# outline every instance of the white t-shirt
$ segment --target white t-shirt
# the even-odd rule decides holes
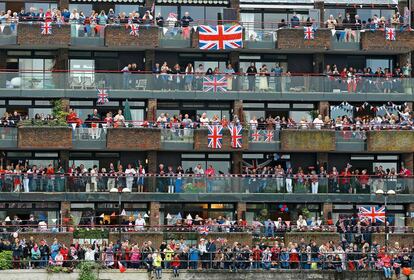
[[[126,177],[128,181],[134,180],[133,179],[133,175],[137,174],[136,173],[135,169],[134,168],[128,169],[128,167],[125,171]]]
[[[323,121],[321,119],[317,118],[315,118],[313,122],[314,125],[316,129],[321,129],[323,125]]]
[[[146,225],[145,219],[141,218],[137,218],[135,222],[135,230],[143,230],[145,225]]]

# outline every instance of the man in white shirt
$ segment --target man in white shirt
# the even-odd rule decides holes
[[[305,219],[304,220],[302,215],[299,215],[297,222],[297,226],[298,230],[302,230],[306,229],[307,225],[307,223]]]
[[[142,214],[138,214],[138,216],[135,222],[135,230],[138,231],[143,231],[145,226],[146,226],[145,218],[144,220],[141,215]]]
[[[200,175],[198,176],[204,175],[204,171],[201,165],[202,164],[197,164],[197,165],[194,169],[194,174],[196,175]]]
[[[90,190],[91,192],[95,192],[97,189],[97,182],[98,170],[97,165],[94,165],[90,172],[91,180]]]
[[[314,119],[313,123],[315,128],[317,129],[321,129],[323,125],[323,122],[322,117],[323,116],[319,115]]]
[[[207,126],[209,124],[209,120],[205,112],[203,113],[202,114],[200,118],[200,126]]]

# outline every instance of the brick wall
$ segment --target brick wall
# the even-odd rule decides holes
[[[309,232],[305,233],[301,232],[290,232],[285,234],[285,237],[284,241],[286,245],[290,242],[294,242],[299,243],[302,238],[304,238],[306,243],[315,240],[317,244],[322,244],[327,242],[332,241],[336,243],[341,240],[340,239],[340,235],[338,233],[328,232],[313,232],[315,233]]]
[[[159,129],[137,128],[114,128],[108,129],[107,140],[107,148],[113,150],[160,150],[160,145],[161,133]]]
[[[390,247],[394,246],[395,242],[398,242],[401,247],[410,247],[414,246],[414,234],[412,233],[402,233],[400,234],[396,233],[394,234],[389,234],[389,237],[388,244]],[[372,239],[372,241],[376,241],[381,245],[385,245],[385,234],[373,234]]]
[[[147,112],[147,118],[145,118],[149,121],[156,121],[157,117],[157,100],[155,99],[148,99]]]
[[[158,202],[150,202],[150,206],[149,221],[150,226],[159,226],[160,212],[160,203]]]
[[[154,26],[140,26],[139,32],[139,36],[134,36],[130,35],[130,28],[125,25],[110,25],[105,28],[105,46],[112,47],[139,47],[154,48],[158,47],[159,41],[159,28]]]
[[[360,40],[361,44],[361,50],[376,50],[385,51],[389,50],[406,52],[414,50],[414,36],[413,32],[396,32],[396,41],[389,41],[385,40],[385,31],[378,30],[373,32],[369,31],[365,32],[361,32]]]
[[[68,149],[72,148],[72,132],[70,128],[60,127],[19,127],[18,130],[18,147],[24,149]]]
[[[40,23],[29,24],[27,23],[19,23],[17,29],[17,42],[19,45],[34,46],[47,46],[54,45],[65,46],[69,45],[71,41],[70,30],[70,25],[62,25],[52,24],[52,35],[41,35],[41,27]]]
[[[281,149],[284,151],[290,151],[323,152],[334,151],[336,147],[335,142],[335,131],[323,130],[283,130],[281,133]]]
[[[331,45],[331,40],[332,34],[330,30],[326,29],[318,29],[315,33],[315,40],[304,40],[304,28],[298,28],[296,29],[279,29],[277,32],[277,37],[276,48],[281,49],[330,49]]]
[[[204,129],[198,129],[194,131],[194,150],[199,151],[218,151],[216,152],[225,151],[233,151],[237,150],[233,148],[231,146],[231,138],[229,130],[227,128],[223,128],[223,134],[222,149],[216,149],[208,148],[208,129],[206,128]],[[243,129],[243,148],[241,149],[236,149],[239,150],[247,150],[248,148],[248,131],[247,129]]]
[[[197,48],[198,50],[199,46],[199,33],[198,31],[194,31],[194,29],[192,28],[190,40],[191,40],[191,47],[193,48]]]
[[[414,152],[414,133],[411,131],[367,131],[367,150],[373,152]]]
[[[207,239],[207,240],[211,238],[211,239],[215,240],[219,239],[226,240],[228,245],[232,245],[236,242],[246,245],[252,246],[252,234],[250,233],[241,233],[243,232],[237,233],[238,232],[230,233],[225,233],[211,232],[206,236],[202,236],[200,235],[198,239],[199,240],[202,238]]]

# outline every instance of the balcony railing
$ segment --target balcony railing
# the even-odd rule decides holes
[[[297,94],[312,93],[337,95],[342,94],[368,95],[372,94],[397,95],[412,96],[413,79],[409,78],[391,77],[390,78],[358,75],[353,77],[343,78],[336,76],[311,76],[307,75],[295,76],[288,75],[276,76],[271,72],[261,75],[248,75],[241,73],[231,75],[227,74],[208,75],[202,74],[148,74],[140,72],[99,72],[76,71],[72,72],[0,72],[0,89],[15,90],[35,90],[56,89],[68,91],[81,89],[88,90],[94,90],[98,88],[105,88],[112,90],[149,92],[165,92],[170,91],[195,93],[218,94],[225,92],[246,93],[253,92],[267,94]]]
[[[0,45],[12,45],[16,44],[17,36],[17,24],[13,23],[9,24],[0,24]]]
[[[4,174],[0,176],[1,192],[85,192],[89,193],[98,192],[107,192],[114,188],[127,189],[133,192],[137,192],[139,186],[143,186],[144,192],[157,193],[240,193],[247,194],[251,193],[274,194],[335,194],[339,195],[352,194],[372,194],[379,190],[393,190],[397,194],[414,194],[414,178],[408,177],[392,176],[394,177],[354,176],[339,177],[297,174],[293,174],[284,176],[255,174],[210,176],[184,175],[170,176],[119,174],[100,174],[92,175],[54,174],[44,175],[22,174]]]

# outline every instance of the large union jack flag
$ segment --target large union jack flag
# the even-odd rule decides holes
[[[266,142],[272,142],[274,138],[274,131],[271,130],[267,130],[265,136],[266,136],[265,141]]]
[[[199,27],[199,48],[203,50],[214,50],[237,49],[243,47],[242,32],[242,27],[239,25],[226,26],[224,25],[211,26],[201,25]]]
[[[361,221],[362,220],[368,221],[372,223],[373,223],[377,221],[380,222],[385,223],[386,214],[385,212],[385,208],[384,206],[382,207],[359,207],[359,211],[358,215]]]
[[[220,91],[221,92],[226,92],[227,90],[227,78],[224,76],[219,76],[216,75],[212,76],[204,76],[203,81],[203,91],[206,92],[211,91],[216,92]]]
[[[208,134],[208,147],[211,148],[216,149],[220,149],[222,148],[222,144],[223,134],[222,135],[223,126],[219,125],[208,125],[207,127],[209,131]]]
[[[386,28],[385,32],[386,38],[386,40],[393,41],[397,40],[396,39],[396,33],[395,28]]]
[[[242,148],[242,126],[240,125],[236,126],[232,124],[229,124],[228,127],[230,131],[231,137],[231,147],[234,148]]]
[[[139,25],[137,24],[130,24],[130,35],[133,36],[139,36]]]
[[[98,98],[97,103],[100,104],[104,104],[109,102],[108,96],[110,95],[107,93],[107,89],[98,89]]]
[[[315,33],[313,28],[311,27],[304,27],[304,39],[307,40],[314,40],[315,36]]]
[[[45,22],[41,23],[41,34],[44,35],[51,35],[52,33],[52,27],[51,22]]]

